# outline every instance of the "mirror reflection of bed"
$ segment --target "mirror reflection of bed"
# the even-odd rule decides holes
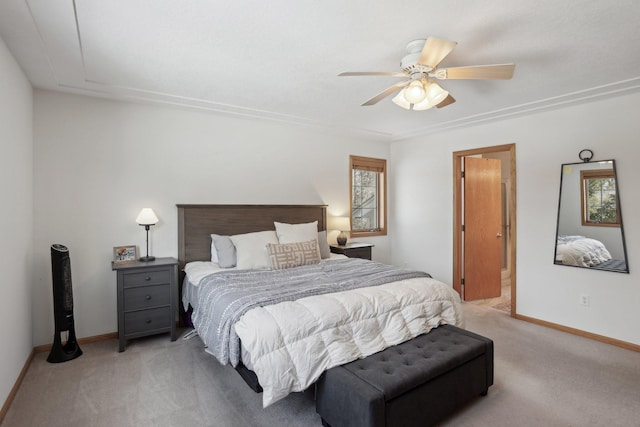
[[[614,160],[584,161],[580,163],[570,163],[561,165],[561,176],[555,253],[553,262],[557,265],[561,265],[625,273],[629,272],[627,260],[618,183]]]
[[[611,253],[602,241],[583,236],[575,235],[571,236],[563,235],[559,235],[557,239],[556,257],[555,262],[559,264],[607,270],[626,271],[626,263],[623,255],[617,255],[623,259],[612,257]]]

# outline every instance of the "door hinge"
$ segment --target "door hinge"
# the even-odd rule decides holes
[[[461,231],[464,232],[465,230],[465,226],[463,223],[461,226]]]
[[[465,178],[465,171],[461,171],[461,178]]]
[[[465,279],[463,278],[461,278],[461,285],[465,285]]]

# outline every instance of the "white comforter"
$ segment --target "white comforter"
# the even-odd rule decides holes
[[[309,297],[250,310],[235,324],[235,329],[242,342],[243,347],[251,356],[252,367],[264,389],[263,406],[268,406],[292,392],[305,390],[327,369],[367,356],[425,333],[441,324],[464,326],[459,296],[451,287],[431,278],[415,278],[390,283],[379,286]]]

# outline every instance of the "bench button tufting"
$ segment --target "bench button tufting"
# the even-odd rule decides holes
[[[330,419],[333,411],[344,412],[344,419],[355,419],[358,414],[367,412],[376,405],[376,417],[375,422],[382,421],[392,425],[406,425],[405,418],[419,419],[424,423],[439,422],[439,419],[430,420],[421,405],[413,405],[413,399],[428,397],[437,392],[450,408],[447,413],[462,405],[482,391],[486,394],[487,388],[493,384],[493,351],[493,342],[481,346],[485,353],[473,357],[484,357],[484,363],[468,363],[467,358],[480,351],[478,343],[457,329],[444,327],[431,333],[401,344],[402,348],[390,348],[365,359],[369,362],[364,366],[360,362],[351,369],[353,376],[326,375],[324,382],[319,382],[316,391],[316,411],[323,420]],[[336,404],[348,399],[350,395],[358,396],[358,404],[348,405],[337,404],[341,408],[336,410]],[[398,414],[387,409],[394,405],[404,408],[405,403],[407,409]],[[460,384],[459,378],[464,372],[465,384]],[[469,376],[474,378],[466,380]]]

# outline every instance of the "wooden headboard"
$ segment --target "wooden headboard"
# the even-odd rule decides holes
[[[188,205],[178,204],[178,256],[181,271],[186,263],[194,261],[209,261],[211,257],[210,251],[211,245],[211,234],[231,235],[268,230],[274,230],[274,221],[293,224],[318,221],[318,231],[326,230],[326,205]]]

